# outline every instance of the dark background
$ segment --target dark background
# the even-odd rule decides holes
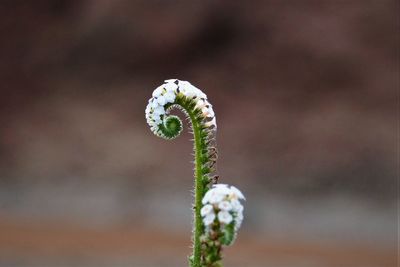
[[[188,132],[171,143],[158,138],[150,132],[144,118],[144,110],[153,89],[169,78],[188,80],[207,94],[216,111],[218,124],[219,171],[222,182],[237,185],[247,197],[244,225],[234,246],[226,249],[226,266],[249,267],[395,266],[397,234],[398,96],[398,2],[389,0],[175,1],[139,1],[115,0],[49,1],[1,1],[0,6],[0,266],[185,266],[190,243],[192,171],[191,144]]]

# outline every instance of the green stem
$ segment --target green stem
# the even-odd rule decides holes
[[[205,118],[202,116],[201,111],[195,108],[196,103],[185,97],[177,96],[176,103],[189,118],[190,118],[194,137],[195,170],[194,209],[194,216],[193,235],[192,239],[193,243],[193,253],[190,259],[190,267],[205,267],[203,259],[204,253],[200,239],[204,231],[202,219],[200,211],[202,207],[202,199],[209,186],[210,180],[208,175],[213,169],[213,162],[210,158],[210,138],[212,138],[209,130],[205,125]],[[165,118],[166,122],[165,124],[159,126],[162,133],[166,138],[174,138],[179,134],[182,127],[181,122],[177,116],[170,115]],[[171,106],[167,106],[168,109]]]
[[[193,114],[189,113],[190,118],[192,122],[193,131],[194,137],[195,161],[195,191],[194,214],[194,220],[193,255],[193,267],[201,267],[201,246],[200,237],[202,233],[202,220],[201,216],[200,211],[202,204],[202,198],[205,190],[203,181],[202,165],[201,161],[202,153],[202,149],[201,132],[198,123]]]

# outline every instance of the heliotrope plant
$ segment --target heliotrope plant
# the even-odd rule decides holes
[[[232,245],[243,220],[243,207],[240,201],[246,199],[236,187],[223,184],[217,184],[219,176],[215,174],[216,169],[217,153],[215,138],[217,126],[215,114],[211,105],[208,101],[206,94],[188,82],[175,79],[171,79],[155,89],[149,101],[145,111],[147,123],[154,134],[165,139],[173,139],[180,135],[183,128],[180,118],[168,113],[175,108],[180,109],[191,123],[191,127],[194,137],[195,173],[194,172],[195,183],[194,198],[193,253],[189,258],[190,267],[217,267],[222,266],[222,245]]]

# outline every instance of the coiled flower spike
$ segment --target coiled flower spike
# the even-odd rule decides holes
[[[146,119],[152,132],[159,137],[170,140],[179,136],[183,128],[181,118],[169,114],[172,109],[177,108],[181,110],[190,121],[194,138],[195,164],[195,185],[193,247],[193,254],[189,257],[190,267],[215,267],[222,266],[221,257],[222,245],[230,245],[233,241],[240,226],[243,217],[242,213],[243,208],[238,199],[245,199],[238,189],[224,185],[214,185],[217,181],[218,176],[211,175],[216,169],[217,151],[215,144],[215,136],[217,127],[215,114],[212,106],[203,92],[188,82],[175,79],[171,79],[155,89],[149,101],[145,111]],[[218,202],[214,202],[216,195],[222,199]]]
[[[187,116],[195,118],[197,123],[203,128],[203,132],[207,128],[212,128],[216,129],[216,121],[214,112],[211,104],[208,102],[207,97],[203,92],[186,81],[181,81],[174,79],[166,80],[164,84],[156,88],[153,93],[145,110],[147,122],[155,135],[167,139],[173,139],[180,135],[182,128],[182,121],[176,116],[168,115],[169,111],[174,108],[180,108]],[[209,135],[204,137],[211,139]]]
[[[207,192],[203,198],[202,203],[204,205],[201,210],[201,214],[203,218],[203,222],[205,226],[205,234],[211,237],[217,235],[221,236],[220,241],[225,245],[231,245],[236,237],[237,232],[242,223],[243,217],[243,206],[239,200],[245,200],[244,196],[239,189],[233,186],[229,186],[225,184],[216,184]]]

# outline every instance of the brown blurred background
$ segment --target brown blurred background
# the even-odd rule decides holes
[[[247,196],[244,225],[234,246],[226,249],[226,266],[237,267],[339,267],[387,267],[396,265],[397,221],[397,144],[398,104],[398,3],[390,0],[174,1],[85,0],[79,1],[16,1],[0,2],[0,266],[24,267],[37,266],[186,266],[186,255],[190,253],[192,166],[190,134],[186,133],[172,142],[161,140],[150,132],[144,118],[144,110],[153,89],[169,77],[187,80],[205,91],[215,108],[218,122],[219,170],[222,182],[237,185]]]

